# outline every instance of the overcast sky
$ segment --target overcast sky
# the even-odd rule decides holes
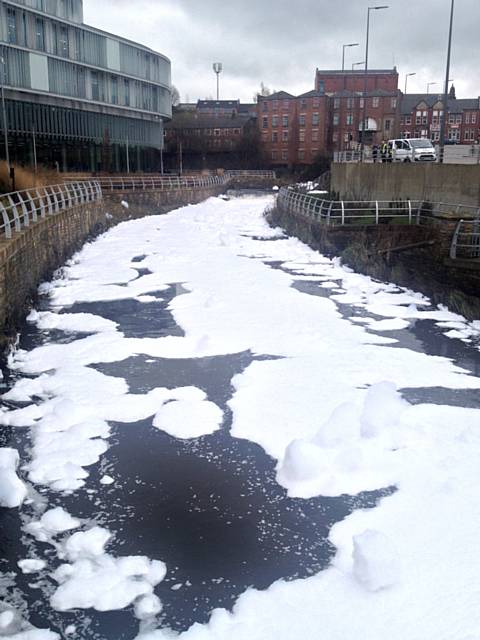
[[[342,44],[357,42],[361,45],[346,51],[346,67],[364,60],[367,0],[183,0],[84,0],[85,21],[89,24],[142,43],[168,56],[172,62],[172,78],[180,93],[182,101],[195,101],[199,98],[215,97],[216,87],[212,63],[219,60],[224,64],[224,71],[221,77],[221,98],[251,101],[263,81],[269,88],[297,94],[313,89],[315,68],[340,69]],[[425,92],[427,82],[440,82],[430,92],[439,92],[444,81],[450,7],[450,0],[386,0],[389,10],[371,12],[370,68],[390,68],[397,64],[400,75],[400,89],[404,88],[405,72],[417,72],[408,82],[408,92]],[[480,93],[480,0],[457,0],[450,76],[454,81],[458,97],[477,97]]]

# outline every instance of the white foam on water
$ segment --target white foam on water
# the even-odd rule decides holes
[[[140,354],[153,358],[196,358],[248,351],[280,359],[254,361],[234,382],[232,435],[259,443],[278,462],[277,477],[291,496],[339,495],[396,486],[396,493],[382,499],[377,509],[357,510],[331,529],[330,540],[338,550],[330,568],[309,579],[277,583],[263,592],[250,589],[238,599],[233,612],[215,610],[208,625],[196,625],[178,637],[187,640],[288,640],[324,636],[329,639],[408,640],[467,638],[480,628],[478,601],[480,558],[476,552],[480,531],[478,460],[480,452],[479,410],[441,405],[409,405],[401,395],[402,388],[480,389],[480,379],[443,357],[436,357],[396,346],[393,338],[368,332],[406,329],[414,321],[431,320],[468,341],[480,327],[441,307],[433,308],[426,296],[386,283],[379,283],[317,253],[292,237],[261,243],[253,238],[281,236],[267,225],[261,214],[271,198],[225,201],[215,199],[166,215],[123,223],[83,249],[52,284],[43,288],[57,308],[87,301],[135,299],[148,304],[157,299],[152,294],[181,282],[185,293],[174,298],[168,306],[185,337],[126,338],[117,327],[86,317],[85,323],[93,334],[66,344],[48,344],[28,352],[18,350],[9,361],[15,370],[38,377],[18,382],[6,398],[33,404],[0,414],[2,424],[34,427],[33,457],[28,466],[30,480],[60,491],[74,491],[86,482],[89,466],[98,462],[108,448],[109,420],[126,424],[148,418],[175,437],[188,438],[212,432],[221,424],[220,411],[198,390],[155,389],[145,394],[130,394],[126,382],[97,373],[88,365],[121,361]],[[62,546],[67,561],[53,574],[58,584],[51,604],[60,611],[78,608],[105,610],[132,605],[141,620],[153,616],[159,605],[152,590],[165,575],[165,565],[145,558],[115,558],[104,550],[111,534],[99,527],[73,534]],[[314,277],[343,291],[330,297],[305,295],[291,286],[300,277]],[[371,319],[363,326],[342,317],[338,305],[349,303]],[[298,276],[263,265],[265,260],[282,262]],[[168,630],[144,631],[143,640],[169,637]],[[80,318],[58,321],[80,332]],[[137,268],[152,272],[139,278]],[[58,322],[47,315],[42,322]]]
[[[19,456],[18,451],[10,448],[0,448],[0,507],[7,508],[15,508],[21,506],[27,495],[27,488],[24,482],[18,476],[16,472],[19,462]]]

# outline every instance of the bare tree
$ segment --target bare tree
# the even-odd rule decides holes
[[[180,94],[177,88],[173,85],[172,84],[171,90],[172,106],[177,107],[180,103]]]

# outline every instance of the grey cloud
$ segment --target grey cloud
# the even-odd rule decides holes
[[[220,59],[226,68],[222,78],[222,91],[225,97],[239,97],[249,101],[262,80],[269,86],[294,92],[312,88],[315,68],[339,68],[341,61],[341,44],[358,41],[362,46],[348,51],[347,66],[364,59],[367,2],[356,0],[298,0],[294,3],[286,0],[268,1],[245,0],[233,3],[223,0],[177,0],[171,5],[153,0],[133,4],[122,0],[103,0],[100,10],[96,0],[84,0],[88,21],[100,27],[140,41],[168,55],[172,60],[174,80],[184,98],[188,94],[191,100],[213,93],[215,83],[210,63]],[[390,10],[372,13],[370,66],[381,67],[399,66],[401,89],[405,72],[417,72],[409,81],[411,91],[424,91],[428,81],[443,82],[450,0],[386,0]],[[451,77],[455,79],[458,95],[469,97],[480,94],[478,28],[480,21],[480,3],[476,0],[457,1]],[[158,15],[168,6],[180,9],[185,17],[181,20]],[[139,3],[149,21],[136,20]],[[125,20],[131,14],[131,20]]]

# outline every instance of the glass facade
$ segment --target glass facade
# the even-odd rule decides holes
[[[158,149],[163,143],[163,121],[171,117],[171,84],[170,61],[165,57],[147,48],[95,29],[83,24],[83,0],[26,0],[0,1],[0,78],[4,84],[9,105],[9,127],[12,133],[28,132],[34,127],[38,135],[73,140],[76,136],[84,140],[101,141],[107,139],[120,143],[127,139],[139,144]]]

